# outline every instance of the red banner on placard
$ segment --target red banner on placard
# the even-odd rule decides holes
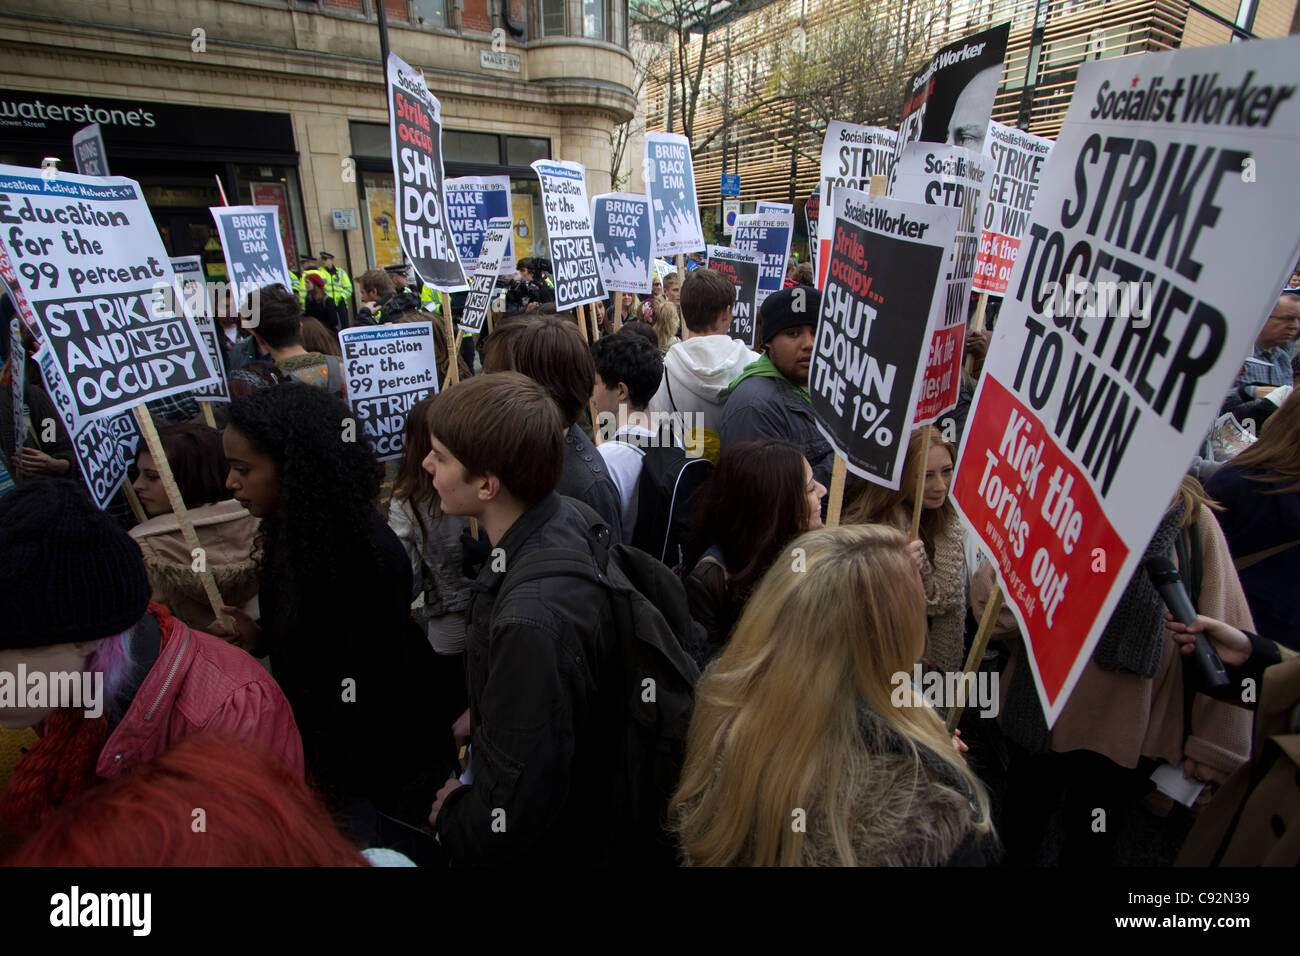
[[[1007,600],[1014,604],[1026,626],[1023,630],[1048,702],[1054,706],[1089,635],[1095,613],[1074,615],[1070,609],[1101,607],[1129,553],[1087,480],[1035,414],[994,378],[984,378],[977,414],[968,421],[961,462],[951,491],[958,508],[991,549]]]
[[[936,329],[931,339],[920,399],[915,413],[917,421],[933,420],[946,410],[955,407],[959,397],[966,325],[962,323],[945,329]]]
[[[1009,279],[1020,245],[1020,240],[1008,237],[997,233],[985,231],[981,236],[975,265],[975,286],[990,294],[1005,295]]]

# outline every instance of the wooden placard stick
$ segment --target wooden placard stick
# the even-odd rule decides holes
[[[841,516],[847,469],[845,459],[835,454],[833,466],[827,511],[826,526],[835,527],[839,525]]]
[[[577,305],[576,310],[578,326],[582,333],[585,340],[589,346],[593,343],[593,339],[587,328],[587,312],[584,305]],[[595,445],[600,445],[600,430],[597,423],[597,412],[593,401],[589,401],[589,410],[591,422],[592,439]],[[593,308],[591,317],[593,329],[595,325],[595,315]]]
[[[445,328],[448,354],[448,369],[443,385],[444,390],[449,385],[458,384],[459,380],[458,364],[459,352],[459,344],[456,338],[455,328],[451,315],[451,305],[449,296],[445,291],[440,293],[440,300]]]
[[[837,454],[834,457],[830,488],[828,494],[826,526],[831,527],[839,526],[841,516],[847,469],[845,460]],[[870,187],[870,196],[884,196],[887,188],[888,177],[882,174],[872,176]]]
[[[210,402],[200,401],[196,403],[198,404],[202,413],[204,420],[208,426],[215,429],[216,427],[214,416]]]
[[[970,324],[970,332],[982,333],[985,329],[985,317],[989,294],[985,292],[979,294],[975,313]],[[972,356],[965,359],[965,375],[974,377],[975,371],[976,359]]]
[[[186,544],[192,554],[197,551],[202,555],[203,551],[186,506],[171,469],[152,417],[146,405],[142,404],[134,407],[133,412],[159,475]],[[219,624],[224,628],[233,629],[232,623],[223,610],[224,602],[212,572],[206,569],[206,560],[204,560],[205,570],[196,572],[199,576],[210,605]]]
[[[138,523],[142,523],[149,519],[144,509],[141,502],[133,486],[129,480],[124,480],[122,487],[129,505]]]
[[[623,314],[623,293],[617,291],[614,296],[614,308],[613,327],[615,334],[621,329]]]
[[[684,254],[678,254],[676,257],[676,269],[679,279],[684,281],[685,273],[685,258]]]
[[[977,671],[987,647],[994,624],[1004,604],[1004,599],[1001,589],[995,586],[989,598],[980,620],[977,632],[964,665],[963,673]],[[955,703],[949,711],[947,719],[947,730],[950,735],[954,733],[964,710],[964,703]],[[963,681],[959,681],[957,686],[963,686]]]
[[[918,464],[918,473],[914,493],[914,504],[909,536],[909,541],[914,541],[918,539],[919,526],[922,510],[922,504],[924,495],[926,468],[933,426],[927,425],[922,428],[920,450],[920,460]]]

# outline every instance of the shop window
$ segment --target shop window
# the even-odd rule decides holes
[[[446,0],[412,0],[412,14],[415,21],[419,26],[444,28],[448,26],[446,15]]]
[[[376,268],[403,264],[404,258],[400,245],[396,219],[396,198],[392,173],[365,171],[360,177],[362,231],[369,267]]]
[[[529,166],[534,160],[551,158],[550,153],[550,139],[510,136],[506,136],[507,165],[516,166]]]
[[[541,0],[542,22],[542,36],[564,36],[566,31],[565,22],[565,6],[566,0]]]
[[[498,135],[455,131],[443,129],[442,136],[443,161],[496,165],[501,163],[500,148],[500,140]]]
[[[387,124],[359,122],[354,121],[349,124],[353,156],[389,159],[391,147],[390,130]]]

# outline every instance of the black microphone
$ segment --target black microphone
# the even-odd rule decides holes
[[[1175,620],[1185,625],[1191,625],[1197,617],[1177,569],[1167,557],[1157,556],[1143,561],[1146,572]],[[1200,675],[1203,690],[1208,693],[1228,687],[1231,681],[1221,660],[1204,632],[1195,634],[1194,650],[1192,655]]]

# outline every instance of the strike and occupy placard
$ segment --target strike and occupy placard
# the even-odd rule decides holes
[[[1058,142],[1052,150],[1012,274],[966,429],[952,495],[969,526],[993,558],[1001,587],[1022,629],[1047,721],[1054,724],[1126,588],[1193,455],[1218,414],[1221,402],[1278,296],[1278,281],[1300,256],[1300,192],[1265,185],[1261,171],[1292,169],[1300,140],[1300,84],[1295,83],[1300,39],[1291,37],[1084,63]]]
[[[1002,72],[1010,25],[1009,21],[945,46],[905,83],[901,122],[895,148],[895,159],[900,158],[904,147],[914,141],[942,143],[981,152]]]
[[[758,310],[756,299],[761,265],[760,253],[731,247],[708,245],[706,262],[707,267],[724,275],[736,286],[737,293],[729,335],[743,342],[752,349],[756,347]]]
[[[390,140],[398,202],[396,210],[399,239],[402,249],[425,284],[444,291],[460,290],[466,287],[465,273],[444,207],[444,172],[441,149],[441,104],[427,88],[423,76],[395,54],[389,53],[387,65],[387,88],[390,124]]]
[[[647,196],[624,193],[608,193],[596,196],[593,201],[593,233],[602,276],[607,289],[612,292],[629,292],[643,295],[651,292],[651,232],[649,202]]]
[[[200,255],[170,258],[177,283],[177,293],[181,306],[191,318],[207,350],[208,357],[216,378],[215,385],[193,390],[193,396],[200,401],[219,402],[230,402],[230,396],[221,355],[220,332],[211,314],[207,292],[204,272]]]
[[[979,237],[982,188],[987,176],[981,155],[959,147],[918,142],[907,145],[896,167],[894,197],[904,201],[946,206],[957,211],[960,216],[954,243],[941,278],[944,294],[944,310],[936,323],[929,350],[919,406],[916,411],[916,424],[928,424],[956,405],[959,396],[969,298]]]
[[[508,176],[466,176],[445,180],[447,218],[456,242],[462,265],[467,274],[477,273],[480,268],[479,260],[485,236],[491,220],[499,218],[511,218],[510,180]],[[501,274],[513,274],[516,268],[512,242],[500,258],[499,267]]]
[[[74,157],[78,173],[83,175],[105,177],[110,175],[104,142],[99,123],[93,123],[79,130],[72,138]]]
[[[411,407],[429,394],[437,392],[437,371],[432,323],[420,322],[349,328],[339,331],[348,401],[358,420],[361,430],[381,462],[402,457],[407,414]]]
[[[465,300],[460,326],[461,333],[479,334],[482,330],[491,304],[492,295],[500,271],[499,263],[508,245],[513,223],[509,217],[491,220],[484,234],[478,269],[471,278],[470,290]]]
[[[242,309],[250,292],[270,284],[281,283],[287,290],[292,288],[290,274],[281,240],[278,210],[276,206],[220,206],[210,208],[218,229],[233,299]]]
[[[549,246],[556,297],[556,309],[561,311],[606,298],[607,293],[599,269],[585,183],[585,168],[579,163],[538,160],[531,164],[541,183],[542,205],[548,232]]]
[[[699,215],[691,153],[688,140],[680,134],[646,132],[645,137],[644,178],[651,205],[653,235],[652,250],[654,256],[673,256],[707,249]]]
[[[985,184],[982,229],[976,261],[973,290],[1003,296],[1020,244],[1020,240],[1037,195],[1043,169],[1054,141],[991,120],[983,151],[988,177]]]
[[[733,247],[759,253],[761,263],[756,307],[760,307],[768,296],[782,288],[793,234],[794,217],[792,213],[773,213],[769,214],[742,215],[737,219],[732,242]]]
[[[128,412],[102,418],[78,421],[73,412],[73,401],[63,387],[48,348],[43,347],[33,356],[45,381],[48,393],[71,439],[76,464],[96,505],[102,510],[106,508],[126,477],[138,454],[141,436],[134,416]],[[43,428],[43,423],[33,423]]]
[[[873,175],[888,175],[893,167],[897,133],[885,128],[853,124],[837,120],[829,122],[822,144],[818,198],[818,209],[828,211],[820,220],[817,233],[809,231],[810,241],[817,234],[818,287],[824,288],[825,271],[834,225],[829,213],[832,189],[840,186],[868,193]]]
[[[765,201],[761,200],[756,202],[755,213],[759,215],[788,213],[793,214],[793,204]]]
[[[943,295],[938,280],[956,230],[957,213],[944,207],[917,205],[837,186],[827,219],[835,225],[809,377],[809,390],[819,429],[854,473],[876,483],[898,489],[921,386],[926,347],[936,315],[942,312]]]
[[[121,177],[97,178],[64,173],[43,177],[40,170],[0,165],[0,269],[27,324],[35,326],[38,340],[51,346],[57,374],[71,396],[78,419],[108,416],[146,401],[212,383],[214,375],[194,327],[179,310],[172,310],[174,278],[166,253],[138,183]]]

